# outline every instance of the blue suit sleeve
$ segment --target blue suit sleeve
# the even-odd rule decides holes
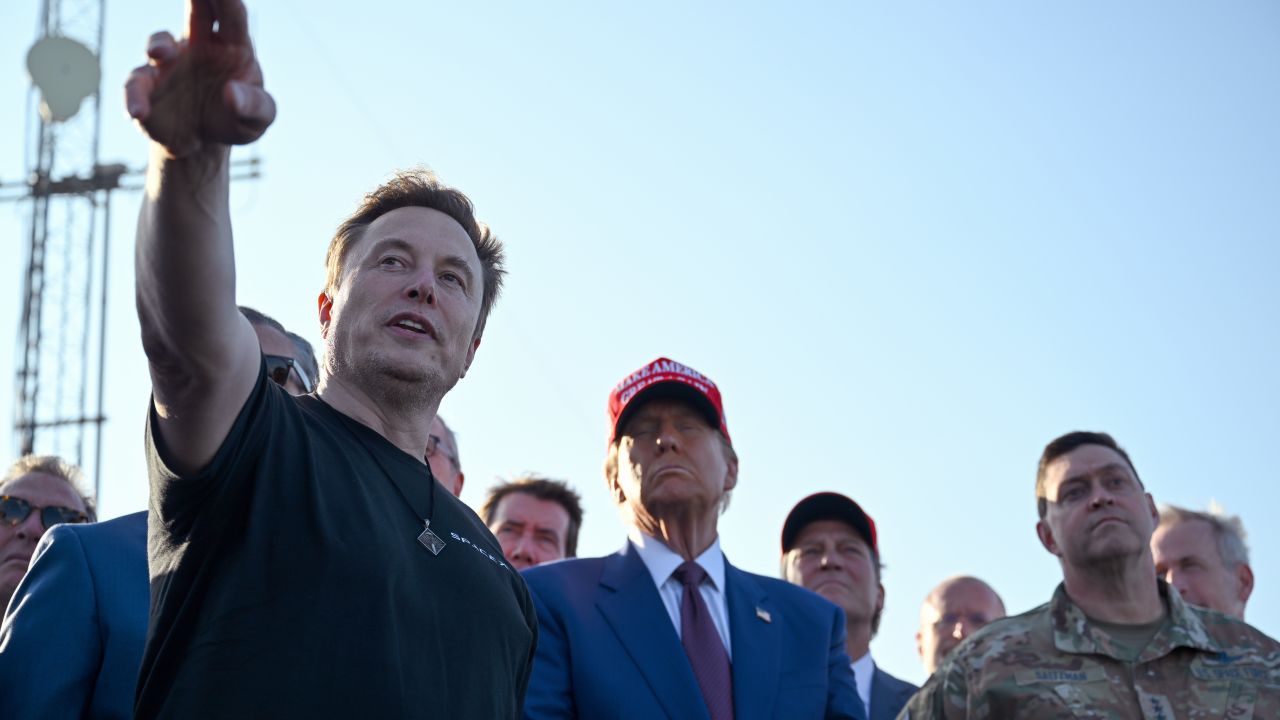
[[[835,610],[828,664],[829,678],[828,686],[829,692],[826,717],[832,719],[867,720],[865,707],[858,693],[850,660],[845,650],[846,638],[845,620],[843,612]]]
[[[95,592],[79,536],[63,525],[46,533],[35,551],[30,568],[16,590],[0,627],[0,718],[26,718],[81,717],[90,700],[102,654],[101,638],[98,629]]]
[[[533,668],[524,704],[524,718],[530,720],[574,718],[578,715],[574,706],[568,642],[562,621],[540,597],[535,585],[531,582],[530,587],[536,609],[538,625],[538,635]]]

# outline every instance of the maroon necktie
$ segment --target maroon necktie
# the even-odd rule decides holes
[[[682,644],[688,657],[712,720],[733,720],[732,678],[728,655],[699,588],[707,573],[694,561],[686,561],[674,571],[673,576],[684,585],[681,601],[681,626]]]

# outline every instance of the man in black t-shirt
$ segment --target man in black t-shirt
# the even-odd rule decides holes
[[[138,226],[137,307],[154,387],[147,436],[151,491],[148,540],[153,609],[134,711],[137,717],[517,717],[529,675],[537,629],[528,591],[480,520],[434,480],[425,461],[430,425],[442,398],[467,371],[504,273],[502,244],[474,216],[469,199],[426,172],[402,173],[370,194],[338,230],[328,249],[326,285],[317,302],[326,356],[315,393],[295,400],[269,381],[256,336],[237,308],[228,197],[228,147],[259,138],[276,114],[248,38],[245,7],[237,0],[191,0],[183,41],[161,32],[151,37],[147,65],[133,70],[126,86],[126,107],[152,141],[146,196]]]

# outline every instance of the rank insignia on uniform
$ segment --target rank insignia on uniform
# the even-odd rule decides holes
[[[756,611],[756,617],[761,620],[767,623],[771,623],[771,616],[769,612],[757,606]]]

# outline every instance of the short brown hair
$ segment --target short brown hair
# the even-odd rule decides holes
[[[1039,517],[1043,518],[1047,511],[1047,500],[1045,496],[1044,485],[1047,466],[1060,457],[1067,454],[1084,445],[1098,445],[1111,449],[1121,456],[1134,474],[1134,478],[1142,485],[1142,481],[1127,452],[1107,432],[1073,431],[1056,438],[1046,445],[1039,460],[1035,488]]]
[[[65,481],[80,498],[85,508],[85,513],[91,522],[97,522],[95,501],[83,489],[83,473],[77,466],[56,455],[25,455],[11,465],[0,481],[0,493],[11,482],[27,475],[37,473],[55,477]]]
[[[541,500],[554,502],[562,506],[570,517],[565,538],[565,557],[576,557],[577,542],[583,515],[580,495],[568,486],[566,482],[534,475],[525,475],[499,484],[491,488],[480,512],[486,525],[491,525],[497,508],[503,498],[514,493],[524,493]]]
[[[368,194],[354,212],[341,223],[329,245],[326,257],[326,292],[331,294],[340,287],[346,260],[353,246],[376,219],[389,212],[406,207],[422,207],[442,212],[457,222],[471,239],[482,266],[483,288],[480,313],[474,333],[476,338],[482,334],[489,313],[500,292],[505,272],[505,253],[501,242],[485,224],[476,219],[472,201],[460,191],[441,182],[434,172],[423,168],[398,172],[389,180]]]

